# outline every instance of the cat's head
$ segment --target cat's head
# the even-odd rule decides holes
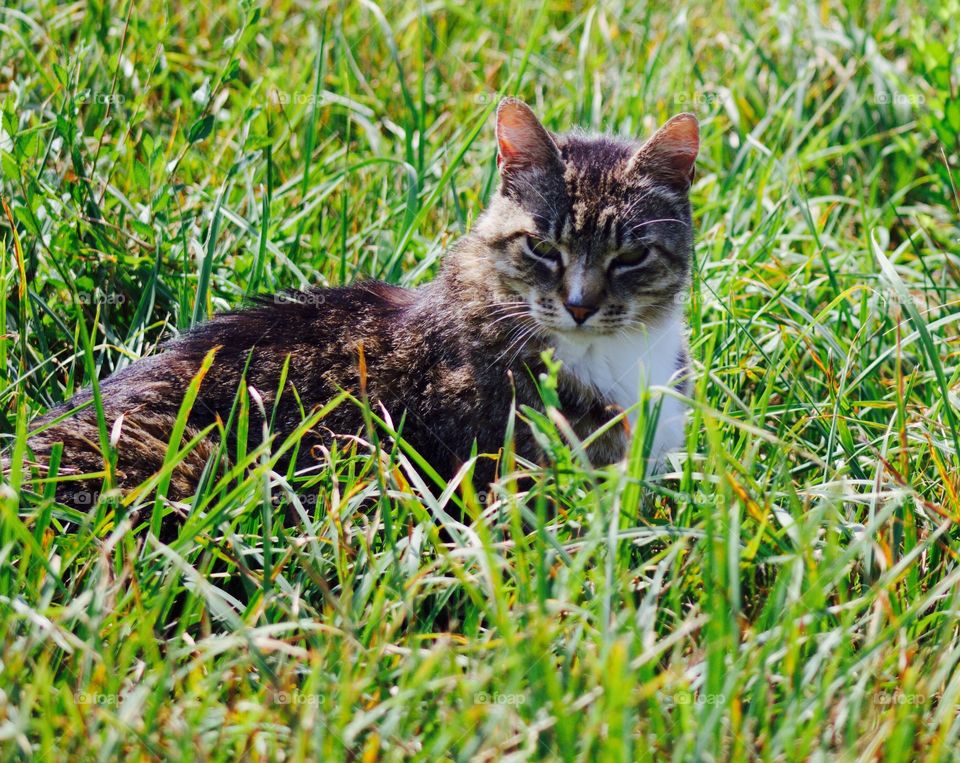
[[[688,282],[693,235],[688,192],[700,143],[697,119],[688,113],[675,116],[645,142],[577,134],[554,135],[548,132],[525,103],[511,98],[501,102],[497,114],[498,164],[502,183],[475,231],[493,252],[489,260],[499,299],[520,305],[539,326],[553,332],[616,334],[636,330],[675,307]]]

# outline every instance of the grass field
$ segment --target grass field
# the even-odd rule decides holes
[[[509,477],[481,496],[425,484],[395,448],[344,447],[296,498],[272,468],[282,445],[250,432],[247,460],[202,488],[178,537],[162,542],[126,515],[136,505],[164,510],[149,488],[125,499],[107,490],[82,514],[53,503],[53,483],[11,470],[0,487],[0,750],[2,759],[323,760],[960,760],[960,344],[960,198],[960,6],[957,1],[728,3],[394,2],[190,4],[21,1],[0,9],[0,280],[0,426],[8,459],[21,465],[31,419],[198,321],[264,291],[377,277],[408,285],[430,280],[444,251],[473,222],[497,182],[491,113],[501,95],[523,96],[554,130],[575,126],[642,137],[675,112],[696,112],[704,143],[692,192],[698,240],[688,308],[696,372],[687,452],[664,479],[643,479],[641,468],[592,470],[546,419],[537,422],[554,463],[521,491]],[[243,397],[236,424],[256,401]]]

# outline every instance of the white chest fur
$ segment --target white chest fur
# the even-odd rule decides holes
[[[685,346],[683,322],[678,313],[626,336],[592,336],[585,331],[582,336],[570,333],[557,338],[556,352],[566,371],[574,376],[583,384],[592,387],[610,403],[629,410],[628,417],[634,425],[640,413],[636,406],[642,390],[652,387],[667,387],[677,375],[678,359],[682,356]],[[682,403],[671,396],[652,393],[651,406],[654,411],[659,405],[659,414],[651,454],[652,460],[659,461],[666,452],[683,445],[685,412]]]

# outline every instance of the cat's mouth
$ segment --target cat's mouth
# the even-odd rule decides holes
[[[602,304],[585,312],[564,304],[562,300],[537,294],[528,294],[524,297],[519,295],[497,301],[488,313],[495,324],[506,333],[508,340],[514,337],[548,339],[556,338],[564,340],[582,342],[597,337],[623,335],[639,328],[642,321],[626,306]]]
[[[547,332],[569,338],[583,338],[613,334],[624,331],[628,326],[629,321],[618,320],[616,316],[607,315],[602,307],[590,311],[588,315],[569,310],[564,307],[554,307],[547,311],[539,310],[534,304],[530,311],[530,315],[534,322]]]
[[[552,334],[575,336],[582,337],[604,333],[600,315],[592,316],[579,321],[571,317],[566,317],[555,312],[548,315],[538,315],[535,309],[531,313],[531,318],[541,329]]]
[[[645,332],[653,325],[660,323],[665,317],[677,311],[676,303],[663,300],[637,300],[633,304],[625,305],[614,303],[601,305],[586,315],[572,311],[557,301],[544,305],[542,301],[535,301],[529,304],[528,311],[529,319],[547,333],[570,339],[584,340],[593,337],[625,336]]]

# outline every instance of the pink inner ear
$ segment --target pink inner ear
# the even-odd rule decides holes
[[[683,177],[689,177],[692,172],[699,149],[699,124],[692,114],[681,114],[670,119],[645,145],[640,152],[645,162],[654,161],[666,166]]]
[[[505,101],[497,112],[497,135],[499,150],[498,164],[519,167],[527,167],[545,165],[553,161],[557,153],[556,146],[529,107],[518,101]]]
[[[665,181],[686,186],[693,181],[693,167],[700,149],[700,126],[694,114],[678,114],[657,131],[634,155],[630,162],[631,166],[645,174],[659,175]]]

